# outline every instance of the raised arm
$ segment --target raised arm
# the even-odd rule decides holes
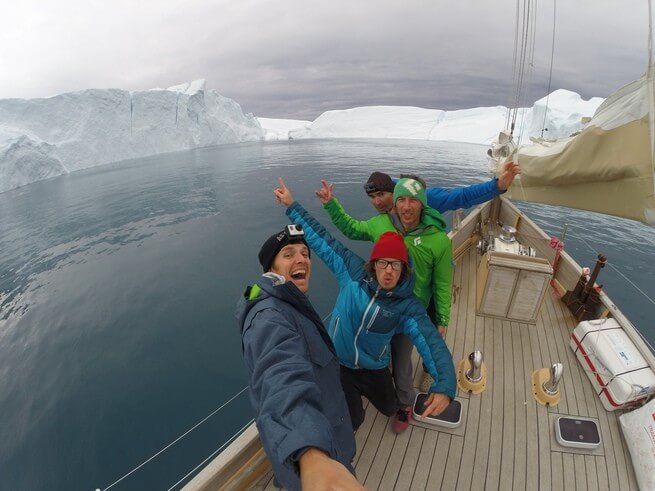
[[[286,213],[292,222],[302,226],[305,234],[305,239],[310,247],[334,273],[340,285],[361,277],[364,273],[363,267],[365,261],[347,248],[330,234],[302,205],[294,200],[292,195],[282,178],[279,178],[279,187],[273,191],[279,202],[287,206]]]
[[[334,195],[333,190],[333,185],[324,180],[321,180],[322,185],[321,189],[315,192],[316,196],[323,205],[334,225],[347,237],[353,240],[363,240],[374,241],[375,239],[371,233],[368,221],[359,221],[354,219],[348,215]]]
[[[443,339],[436,331],[424,308],[418,299],[412,299],[405,313],[401,326],[401,330],[410,337],[434,381],[429,390],[430,394],[436,394],[428,400],[425,415],[430,414],[436,415],[442,412],[454,397],[456,392],[456,382],[452,356]]]
[[[494,178],[486,182],[476,184],[465,187],[448,189],[435,187],[426,189],[426,194],[428,206],[434,208],[443,213],[443,212],[460,208],[469,208],[478,204],[484,203],[505,192],[511,184],[515,176],[520,173],[520,169],[519,165],[513,162],[509,162],[504,166],[503,170],[498,178]]]

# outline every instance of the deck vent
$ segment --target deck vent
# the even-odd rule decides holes
[[[428,416],[424,419],[421,418],[421,415],[425,409],[425,402],[430,395],[422,392],[417,395],[412,411],[412,415],[415,421],[450,428],[456,428],[462,423],[462,406],[460,401],[455,399],[450,403],[442,413],[437,416]]]
[[[555,433],[557,441],[560,445],[567,447],[579,448],[592,450],[598,448],[601,443],[601,439],[599,429],[597,423],[590,419],[578,417],[558,417],[555,423]]]

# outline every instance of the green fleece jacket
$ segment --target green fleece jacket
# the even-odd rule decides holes
[[[358,221],[349,216],[337,199],[333,199],[323,205],[335,226],[347,237],[354,240],[367,240],[375,242],[384,232],[396,231],[402,234],[410,255],[416,279],[414,293],[427,309],[431,295],[433,295],[439,325],[447,326],[449,321],[451,301],[452,275],[452,252],[451,241],[447,235],[445,221],[439,212],[429,207],[425,208],[418,227],[410,231],[404,231],[397,216],[393,213],[380,214],[368,220]]]

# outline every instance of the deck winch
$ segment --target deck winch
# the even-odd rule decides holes
[[[483,361],[483,356],[481,351],[476,351],[470,353],[468,357],[463,359],[458,363],[457,370],[457,382],[458,386],[462,391],[466,391],[473,394],[478,394],[485,390],[487,376],[486,367]]]
[[[558,362],[553,364],[550,368],[547,367],[536,370],[532,373],[533,395],[539,404],[553,406],[558,404],[560,400],[559,385],[563,372],[564,365]]]
[[[477,247],[481,254],[491,251],[495,251],[516,254],[522,256],[536,257],[536,252],[533,248],[520,244],[516,238],[517,230],[515,227],[506,224],[502,226],[498,237],[494,237],[490,230],[488,237],[480,239]]]

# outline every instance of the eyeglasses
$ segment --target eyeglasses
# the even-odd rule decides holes
[[[391,261],[390,261],[383,259],[377,259],[375,263],[375,264],[377,268],[382,270],[386,269],[390,264],[392,268],[392,269],[396,271],[398,271],[402,270],[403,262],[399,260]]]

